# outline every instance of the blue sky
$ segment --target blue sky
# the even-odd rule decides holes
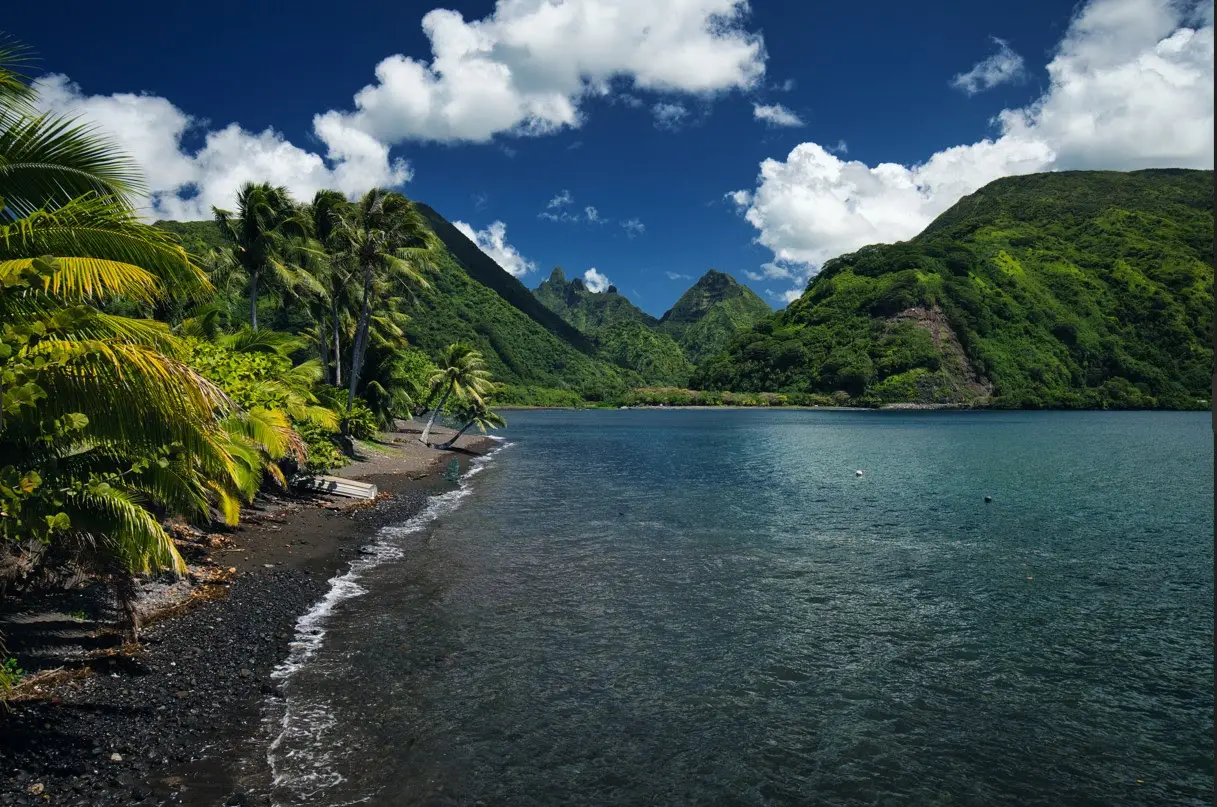
[[[444,14],[432,3],[295,3],[286,15],[280,3],[250,1],[206,5],[127,3],[123,16],[97,4],[20,5],[5,12],[2,29],[36,49],[46,74],[40,83],[47,107],[95,119],[144,165],[161,216],[199,217],[245,179],[269,179],[304,196],[325,185],[354,194],[372,184],[394,184],[465,226],[498,261],[533,287],[557,264],[574,276],[594,268],[654,315],[662,313],[695,278],[711,267],[730,272],[778,306],[803,287],[824,260],[867,243],[907,239],[956,199],[1001,175],[1068,168],[1213,167],[1212,5],[1162,0],[1100,0],[1079,4],[1033,0],[1017,4],[872,2],[868,4],[721,0],[513,0],[449,3]]]

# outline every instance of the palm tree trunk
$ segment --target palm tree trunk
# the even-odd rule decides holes
[[[250,276],[250,324],[252,330],[257,330],[258,326],[257,321],[257,303],[258,289],[259,271],[255,269]]]
[[[358,379],[361,371],[367,344],[367,336],[370,324],[371,301],[373,274],[372,266],[365,267],[363,298],[359,320],[352,352],[352,360],[350,370],[348,401],[348,409],[352,408]]]
[[[317,327],[319,351],[323,369],[323,382],[327,385],[331,383],[331,368],[329,356],[329,337],[324,316],[319,318]]]
[[[446,390],[438,405],[432,412],[429,420],[420,438],[420,442],[426,443],[437,416],[444,406],[452,390],[451,383]]]
[[[471,420],[462,427],[454,436],[441,446],[445,448],[453,446],[456,441],[477,421]]]
[[[124,615],[124,628],[128,641],[138,642],[140,634],[140,620],[135,605],[138,595],[138,587],[132,574],[124,569],[112,574],[112,583],[115,595]]]
[[[333,347],[335,366],[334,384],[339,387],[342,385],[341,348],[340,329],[337,301],[331,297],[331,313],[333,333]]]

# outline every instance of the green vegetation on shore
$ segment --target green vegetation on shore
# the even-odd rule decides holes
[[[612,286],[602,292],[593,292],[578,278],[567,281],[561,268],[555,268],[548,279],[542,282],[533,293],[544,306],[591,340],[601,358],[636,373],[642,383],[685,383],[693,368],[679,344],[668,334],[659,329],[659,321],[635,306]]]
[[[799,393],[843,393],[856,403],[958,403],[1017,408],[1205,408],[1209,405],[1212,364],[1213,272],[1212,171],[1151,170],[1134,172],[1067,172],[1000,179],[960,201],[910,242],[870,247],[828,262],[800,299],[731,342],[727,350],[699,367],[691,385],[702,389]]]
[[[770,307],[756,294],[727,274],[711,269],[692,286],[661,319],[660,327],[677,341],[685,351],[691,364],[699,364],[724,350],[732,339],[772,314]]]
[[[593,292],[578,278],[567,280],[560,266],[533,291],[537,299],[594,343],[601,358],[636,373],[643,384],[686,384],[698,361],[722,350],[734,336],[750,327],[771,313],[769,307],[751,291],[725,274],[712,269],[694,284],[661,319],[656,319],[635,306],[612,286],[602,292]]]
[[[298,470],[323,471],[344,463],[354,440],[374,437],[378,429],[429,410],[428,432],[447,407],[461,431],[503,426],[491,407],[491,375],[476,348],[457,344],[433,355],[410,346],[404,327],[428,316],[424,294],[435,288],[448,255],[425,219],[401,194],[374,188],[354,202],[327,190],[303,205],[281,188],[249,183],[240,190],[233,212],[217,210],[210,226],[147,226],[135,212],[143,191],[133,164],[100,135],[68,119],[38,114],[31,85],[17,70],[25,52],[2,44],[0,55],[0,362],[0,595],[87,575],[110,582],[134,639],[138,637],[135,576],[163,570],[181,573],[187,568],[164,524],[175,517],[205,528],[238,524],[242,509],[266,486],[284,487]],[[0,700],[20,673],[1,658]]]

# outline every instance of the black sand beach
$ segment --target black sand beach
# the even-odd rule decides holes
[[[140,648],[122,648],[109,598],[99,586],[3,603],[0,607],[0,628],[27,675],[20,694],[0,718],[0,804],[118,805],[131,803],[198,805],[270,803],[249,793],[265,791],[269,776],[254,745],[261,720],[261,701],[273,691],[270,673],[287,654],[296,619],[325,594],[330,579],[341,571],[381,525],[403,521],[420,511],[432,493],[453,489],[445,475],[454,459],[463,469],[492,443],[484,438],[464,436],[454,452],[421,447],[410,432],[399,432],[377,452],[341,470],[341,475],[375,483],[381,493],[374,504],[323,496],[263,498],[244,512],[242,526],[221,538],[222,547],[184,545],[193,583],[149,585],[143,607],[147,620]]]

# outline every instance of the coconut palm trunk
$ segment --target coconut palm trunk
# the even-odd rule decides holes
[[[476,423],[476,418],[466,423],[455,435],[441,446],[445,448],[452,447],[459,438],[472,426]]]
[[[331,366],[329,354],[329,339],[326,325],[325,318],[321,317],[317,327],[317,332],[318,344],[322,368],[322,379],[325,384],[330,384],[332,376]]]
[[[373,291],[374,267],[365,265],[363,296],[359,320],[353,345],[350,372],[348,398],[348,410],[353,406],[357,383],[361,372],[366,352],[371,315],[371,299]]]
[[[334,384],[339,387],[343,384],[342,377],[340,322],[339,317],[337,300],[331,299],[331,318],[334,361]]]
[[[453,389],[453,385],[449,384],[446,389],[438,404],[432,412],[427,424],[420,438],[421,442],[426,443],[432,428],[438,415],[444,407]]]
[[[258,330],[257,315],[258,286],[260,271],[255,268],[250,275],[250,322],[251,330]]]

